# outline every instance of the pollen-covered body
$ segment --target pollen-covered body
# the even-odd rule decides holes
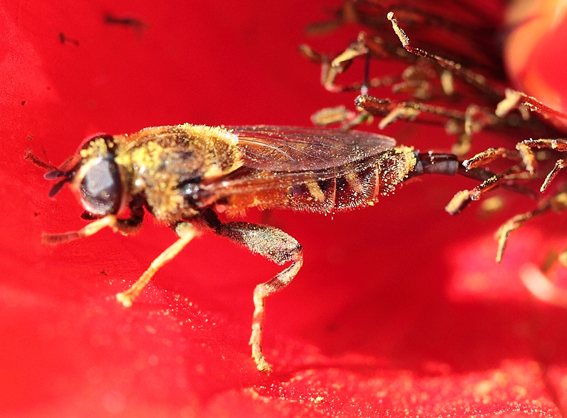
[[[251,207],[288,209],[329,213],[373,204],[379,197],[392,191],[416,166],[416,158],[413,149],[408,147],[389,148],[394,140],[370,134],[344,142],[350,135],[344,132],[338,143],[322,137],[305,144],[303,135],[298,141],[269,136],[278,133],[271,127],[253,130],[215,128],[185,124],[185,125],[148,128],[132,135],[113,137],[117,147],[115,160],[123,169],[127,191],[131,198],[143,203],[158,220],[169,224],[194,218],[205,208],[220,208],[230,215],[241,214]],[[327,160],[312,152],[314,147],[322,147],[329,154]]]
[[[85,210],[85,217],[94,221],[79,231],[44,235],[44,243],[56,244],[92,235],[106,226],[126,235],[136,232],[141,226],[146,210],[153,214],[157,220],[173,229],[180,238],[158,256],[130,289],[116,295],[119,302],[127,307],[131,305],[158,270],[180,252],[193,239],[203,232],[211,232],[244,246],[278,264],[289,263],[288,267],[267,282],[257,285],[254,291],[254,310],[250,343],[254,360],[259,370],[269,372],[270,366],[264,357],[261,346],[265,298],[289,285],[303,264],[303,249],[294,238],[274,227],[238,222],[222,222],[216,214],[222,211],[230,215],[241,214],[251,207],[288,209],[327,213],[371,205],[382,195],[388,194],[409,176],[427,173],[455,174],[461,165],[454,155],[420,154],[409,147],[396,147],[393,138],[362,132],[267,126],[236,127],[227,129],[185,124],[144,129],[132,135],[97,135],[85,142],[78,152],[60,167],[45,174],[48,179],[62,179],[51,188],[52,197],[68,182]]]
[[[184,125],[147,128],[132,135],[114,137],[119,147],[115,161],[125,168],[127,187],[131,196],[143,196],[147,207],[158,220],[171,223],[184,219],[191,219],[199,213],[187,202],[184,185],[213,181],[239,168],[242,164],[242,156],[237,146],[238,138],[222,128],[184,124]]]

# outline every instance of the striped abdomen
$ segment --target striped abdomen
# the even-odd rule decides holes
[[[303,172],[293,176],[284,174],[281,180],[273,179],[262,188],[256,180],[254,188],[247,188],[245,184],[239,185],[231,182],[231,191],[226,190],[226,197],[219,202],[226,205],[226,209],[232,212],[240,212],[250,207],[258,207],[263,209],[277,208],[326,213],[351,209],[372,204],[377,201],[380,195],[387,195],[414,170],[417,162],[415,153],[412,148],[402,146],[390,149],[376,156],[353,163],[318,172]]]

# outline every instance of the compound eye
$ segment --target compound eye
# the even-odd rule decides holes
[[[122,194],[123,188],[120,173],[117,164],[111,159],[101,159],[90,167],[85,173],[80,185],[80,191],[84,207],[91,214],[104,216],[111,214],[116,214],[120,208],[122,200]]]

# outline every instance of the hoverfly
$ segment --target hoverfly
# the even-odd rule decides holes
[[[293,237],[274,227],[240,222],[221,222],[216,213],[238,215],[253,207],[263,209],[274,208],[326,213],[373,205],[381,196],[391,193],[398,184],[411,177],[431,173],[453,175],[458,173],[481,179],[491,177],[491,173],[481,168],[466,172],[454,154],[419,153],[409,146],[395,146],[395,140],[385,136],[363,132],[291,127],[259,126],[223,128],[184,124],[175,126],[150,127],[130,135],[115,135],[99,134],[85,141],[76,154],[57,168],[44,163],[44,167],[52,169],[44,176],[50,180],[60,179],[49,192],[52,198],[67,182],[85,210],[83,217],[93,221],[79,231],[59,234],[44,234],[44,243],[53,245],[92,235],[106,227],[126,235],[136,232],[141,226],[145,211],[175,231],[179,238],[151,263],[149,267],[129,289],[116,295],[119,302],[129,308],[159,269],[178,254],[190,241],[201,233],[212,232],[236,242],[278,264],[290,263],[288,267],[271,279],[256,286],[253,294],[254,310],[250,342],[253,358],[259,371],[267,371],[271,369],[263,354],[261,345],[265,298],[287,286],[297,274],[303,264],[302,247]]]

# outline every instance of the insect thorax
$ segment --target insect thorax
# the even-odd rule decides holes
[[[128,176],[129,188],[132,196],[142,195],[147,203],[148,208],[158,220],[169,222],[191,218],[198,213],[186,196],[185,188],[189,184],[198,184],[224,175],[241,166],[241,154],[236,146],[237,140],[225,129],[186,125],[170,126],[145,129],[125,139],[126,147],[117,159],[119,164],[123,165]]]

